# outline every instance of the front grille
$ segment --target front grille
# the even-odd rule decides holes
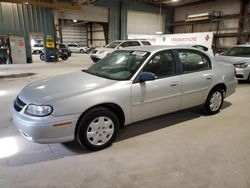
[[[15,101],[14,102],[14,107],[16,111],[20,112],[26,104],[17,97]]]
[[[236,78],[244,78],[244,76],[239,74],[238,75],[237,73]]]

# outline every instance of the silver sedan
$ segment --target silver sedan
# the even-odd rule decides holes
[[[236,46],[231,48],[222,55],[214,57],[217,59],[215,60],[226,62],[234,65],[236,69],[236,78],[239,80],[245,80],[249,82],[250,82],[250,45],[238,45]]]
[[[208,114],[215,114],[219,112],[223,103],[223,99],[235,92],[236,84],[237,83],[232,65],[216,62],[211,58],[201,51],[194,48],[184,47],[152,46],[147,46],[143,47],[134,47],[115,51],[103,59],[86,70],[59,76],[35,82],[28,85],[19,93],[14,103],[12,110],[14,122],[22,135],[29,140],[40,143],[50,143],[71,141],[75,139],[84,147],[93,150],[100,150],[110,145],[114,140],[117,134],[118,129],[128,124],[156,116],[200,105],[204,105]]]

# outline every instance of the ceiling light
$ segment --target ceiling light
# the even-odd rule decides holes
[[[172,0],[172,2],[178,2],[180,0]]]
[[[157,31],[156,34],[160,34],[159,35],[163,33],[162,31]]]
[[[78,21],[75,19],[72,21],[75,23]]]
[[[22,1],[22,4],[27,5],[29,5],[29,2],[28,1],[24,1],[23,3]]]

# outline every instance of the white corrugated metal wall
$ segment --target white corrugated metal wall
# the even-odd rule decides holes
[[[128,10],[127,21],[127,33],[130,34],[154,34],[157,32],[163,32],[164,30],[164,23],[165,23],[164,19],[165,19],[163,15],[159,13],[160,14],[144,12],[131,10]]]

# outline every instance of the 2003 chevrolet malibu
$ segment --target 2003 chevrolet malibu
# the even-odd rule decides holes
[[[220,111],[224,98],[235,92],[236,84],[235,72],[233,65],[216,62],[203,52],[194,48],[182,47],[152,46],[134,47],[115,51],[86,70],[54,77],[29,84],[19,93],[14,103],[12,110],[14,122],[23,136],[32,141],[40,143],[50,143],[71,141],[75,139],[79,142],[81,146],[86,147],[91,150],[99,150],[108,146],[113,142],[120,127],[138,121],[168,113],[196,106],[203,105],[209,114],[215,114]]]

